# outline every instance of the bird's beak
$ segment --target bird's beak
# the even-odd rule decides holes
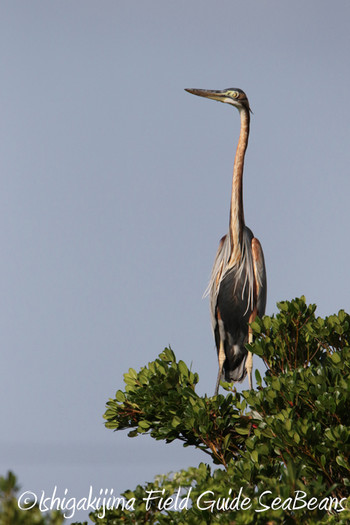
[[[226,92],[214,90],[194,89],[185,89],[185,91],[198,96],[224,102]]]

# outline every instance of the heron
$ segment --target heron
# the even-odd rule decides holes
[[[229,88],[223,90],[185,89],[192,94],[229,104],[237,108],[240,114],[240,133],[234,161],[228,233],[220,240],[207,291],[210,296],[210,304],[211,320],[217,352],[219,368],[214,395],[218,394],[221,379],[231,382],[242,382],[248,373],[249,388],[252,389],[252,379],[253,357],[251,352],[246,349],[246,343],[253,343],[253,335],[251,324],[257,316],[261,317],[265,314],[266,300],[266,272],[263,251],[259,241],[245,224],[243,205],[243,176],[244,162],[249,136],[251,110],[247,96],[240,88]]]

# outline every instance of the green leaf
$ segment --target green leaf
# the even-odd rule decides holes
[[[280,391],[281,389],[281,384],[279,378],[273,378],[271,382],[272,388],[275,390]]]
[[[258,385],[259,386],[263,385],[262,384],[262,379],[260,373],[258,369],[255,369],[255,378]]]
[[[257,463],[258,463],[259,457],[257,450],[253,450],[251,453],[251,457],[254,462]]]
[[[298,433],[296,432],[295,431],[293,437],[295,442],[298,444],[300,441],[300,437]]]
[[[173,416],[171,423],[172,427],[176,428],[178,426],[182,423],[181,419],[179,417],[175,416],[174,418]]]
[[[182,375],[187,376],[188,376],[188,368],[186,364],[181,360],[178,362],[178,366],[180,371]]]
[[[238,434],[243,435],[247,435],[249,434],[249,430],[248,428],[236,427],[235,429]]]
[[[143,429],[149,429],[151,425],[152,424],[148,421],[144,420],[140,420],[137,425]]]
[[[253,331],[257,334],[261,333],[261,331],[260,326],[258,322],[255,321],[250,324],[250,325]]]
[[[336,461],[338,465],[350,471],[348,463],[346,461],[343,456],[338,455],[336,458]]]
[[[341,362],[341,358],[339,354],[339,353],[336,352],[331,355],[331,357],[332,361],[336,364],[340,363]]]
[[[116,401],[120,402],[124,402],[125,400],[125,395],[123,391],[119,390],[116,393],[115,397]]]

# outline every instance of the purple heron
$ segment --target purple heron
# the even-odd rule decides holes
[[[252,375],[253,361],[252,354],[246,349],[245,345],[253,341],[252,331],[250,327],[256,316],[262,317],[265,313],[266,299],[266,272],[263,252],[259,241],[245,224],[243,206],[243,173],[245,154],[248,143],[250,123],[250,107],[246,94],[240,89],[231,88],[221,91],[216,90],[186,89],[189,93],[229,104],[239,109],[241,124],[240,133],[234,161],[229,224],[229,232],[221,239],[214,263],[208,288],[210,299],[211,319],[218,356],[219,368],[215,391],[217,395],[221,378],[231,382],[242,382],[248,373],[249,388],[252,389]]]

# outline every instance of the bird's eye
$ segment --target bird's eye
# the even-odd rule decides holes
[[[239,94],[238,92],[234,91],[228,91],[227,94],[233,98],[238,98]]]

